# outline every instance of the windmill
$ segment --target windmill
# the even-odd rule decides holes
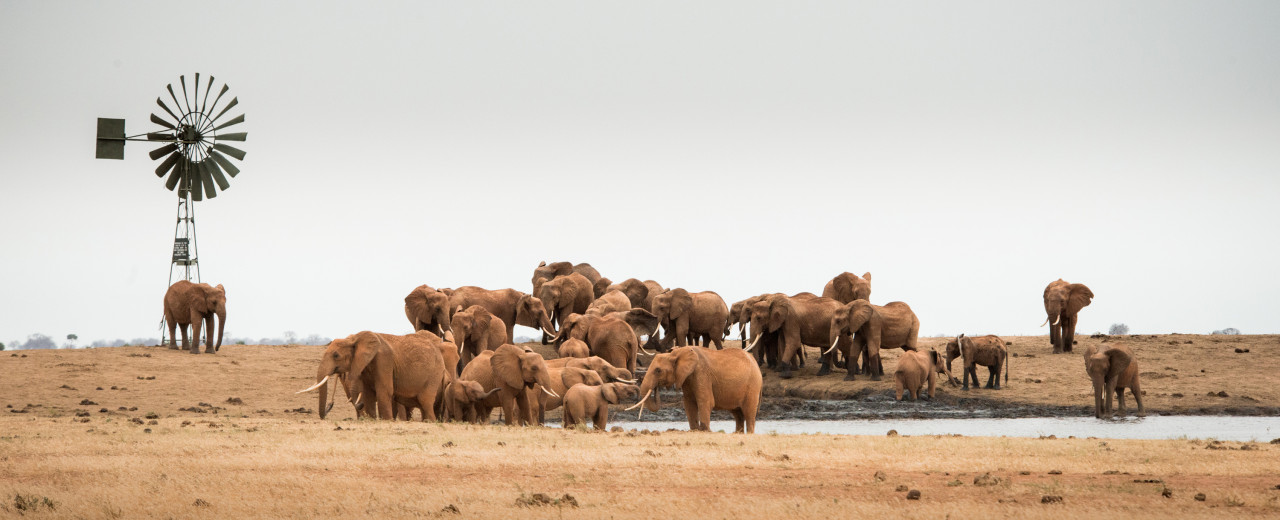
[[[174,107],[168,107],[162,94],[155,102],[169,118],[152,113],[149,120],[160,127],[149,133],[126,136],[124,119],[98,118],[96,159],[123,159],[126,141],[146,141],[163,144],[149,153],[152,161],[161,161],[155,171],[156,175],[164,180],[164,186],[178,195],[178,206],[169,278],[169,286],[179,279],[200,281],[193,202],[215,197],[230,187],[228,176],[234,178],[240,171],[230,158],[243,161],[246,152],[225,143],[246,141],[247,132],[222,132],[245,121],[244,114],[219,122],[225,114],[238,105],[238,98],[233,96],[219,108],[220,103],[230,88],[224,83],[211,104],[209,100],[215,79],[209,75],[202,95],[200,74],[196,72],[190,96],[184,76],[180,76],[180,87],[184,97],[178,98],[171,83],[165,86]],[[164,327],[161,319],[162,339]]]

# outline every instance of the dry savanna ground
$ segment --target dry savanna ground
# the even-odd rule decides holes
[[[315,395],[292,393],[311,384],[322,347],[224,346],[218,355],[197,355],[151,347],[2,353],[0,361],[0,515],[44,517],[254,517],[409,516],[460,517],[676,518],[692,512],[711,518],[811,517],[891,515],[898,517],[988,516],[1030,518],[1077,516],[1275,517],[1280,514],[1280,445],[1189,440],[1147,441],[1134,440],[802,435],[740,435],[682,432],[643,433],[356,421],[344,400],[324,422],[315,415]],[[1246,396],[1273,407],[1278,396],[1266,386],[1280,344],[1275,336],[1169,336],[1125,338],[1137,351],[1145,372],[1168,373],[1166,377],[1147,376],[1149,407],[1196,411]],[[1049,356],[1045,338],[1012,338],[1014,353],[1009,391],[970,391],[999,398],[1069,405],[1088,404],[1088,385],[1078,356]],[[817,381],[803,375],[786,383],[797,392],[826,380],[827,386],[866,385],[876,391],[889,388],[887,381],[843,383],[836,374]],[[1230,397],[1207,397],[1209,391],[1226,391]],[[907,500],[908,490],[919,490],[920,500]],[[1045,497],[1061,497],[1061,502],[1042,504]]]

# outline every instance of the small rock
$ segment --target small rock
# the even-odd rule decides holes
[[[1164,488],[1163,488],[1161,493],[1164,498],[1172,498],[1173,494],[1173,492],[1170,488],[1166,487]]]
[[[1198,494],[1194,495],[1194,500],[1202,502],[1206,501],[1207,497],[1204,493],[1196,493]]]
[[[64,384],[59,387],[61,389],[76,390],[76,388],[68,386],[69,385]]]
[[[908,500],[919,500],[921,496],[921,492],[918,490],[910,490],[906,496]]]
[[[144,433],[152,433],[152,430],[149,428],[145,428],[144,431]]]
[[[1019,474],[1024,476],[1029,475],[1032,473],[1029,471],[1020,471]]]
[[[99,391],[103,390],[103,387],[96,387],[96,390],[100,390]]]
[[[193,504],[193,506],[200,507],[209,507],[210,505],[207,501],[203,500],[204,499],[197,498]]]
[[[144,420],[135,417],[130,419],[130,422],[137,424],[144,424]]]
[[[882,471],[876,471],[874,475],[873,474],[873,479],[878,482],[882,482],[887,479],[887,475]]]
[[[1063,496],[1047,495],[1043,495],[1041,501],[1042,504],[1058,504],[1063,503]]]
[[[238,405],[242,405],[244,404],[241,398],[237,397],[231,397],[226,400],[226,403],[231,404]]]
[[[83,399],[80,403],[80,405],[84,405],[86,406],[93,405],[97,405],[97,403],[92,401],[88,399]]]
[[[624,431],[622,430],[624,429],[620,426],[615,426],[609,429],[611,433],[616,433]]]
[[[994,486],[1000,483],[1002,479],[993,476],[989,473],[985,473],[976,477],[973,482],[975,486]]]
[[[78,410],[74,413],[76,417],[86,417],[90,416],[90,412],[83,410]]]
[[[446,441],[448,442],[442,444],[441,446],[445,448],[449,448],[457,446],[451,441]]]
[[[110,411],[106,408],[101,408],[99,411],[99,413],[107,413]]]
[[[160,417],[154,412],[148,412],[145,416],[145,418],[150,419],[157,419]]]
[[[1116,475],[1120,473],[1118,470],[1108,470],[1103,472],[1103,475]]]
[[[899,436],[899,433],[895,430],[897,429],[892,429],[887,432],[886,436],[891,437]]]
[[[898,485],[895,489],[895,491],[900,492],[908,491],[909,490],[908,486],[904,485]]]
[[[1063,472],[1060,470],[1051,470],[1047,472],[1050,475],[1061,475]]]
[[[460,514],[460,510],[453,504],[449,504],[440,510],[440,514]]]
[[[1136,483],[1162,483],[1164,482],[1160,479],[1134,479],[1133,482]]]
[[[1229,397],[1227,393],[1224,391],[1219,391],[1216,395],[1218,396],[1216,397],[1224,398]]]
[[[1239,348],[1235,348],[1234,351],[1236,353],[1242,353],[1246,352],[1246,350]]]
[[[1180,398],[1184,397],[1184,394],[1180,393],[1173,393],[1172,392],[1171,397],[1176,398]]]
[[[151,420],[146,423],[149,425],[158,425],[158,421],[156,420]]]
[[[949,487],[951,487],[962,486],[963,484],[959,479],[955,479],[945,484]]]

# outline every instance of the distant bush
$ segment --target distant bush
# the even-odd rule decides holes
[[[1,351],[5,350],[5,346],[4,343],[0,342],[0,351]]]
[[[1107,335],[1125,335],[1129,334],[1129,327],[1125,324],[1121,323],[1111,324]]]
[[[1220,330],[1215,330],[1210,333],[1213,335],[1239,335],[1240,331],[1235,328],[1227,328]]]

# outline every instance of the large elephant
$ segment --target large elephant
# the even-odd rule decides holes
[[[538,385],[526,390],[528,398],[535,411],[534,415],[538,425],[545,425],[545,413],[560,407],[565,393],[568,388],[578,384],[597,386],[604,384],[604,380],[600,374],[588,369],[567,366],[555,368],[548,367],[551,384],[550,390],[559,396],[553,397]]]
[[[1008,352],[1004,340],[998,336],[990,335],[975,337],[968,337],[962,334],[946,344],[946,368],[949,374],[952,361],[958,357],[962,358],[963,364],[963,390],[969,390],[969,382],[971,378],[976,387],[978,383],[976,366],[980,365],[989,368],[989,377],[985,389],[1001,389],[999,378],[1003,366],[1006,385],[1008,381]]]
[[[636,383],[632,378],[632,373],[623,368],[616,367],[604,359],[598,356],[591,356],[583,358],[560,358],[546,361],[548,368],[569,367],[575,367],[593,371],[600,375],[606,382],[615,382]]]
[[[1123,414],[1125,410],[1123,391],[1127,387],[1137,403],[1139,416],[1144,415],[1144,410],[1140,385],[1138,364],[1131,349],[1122,345],[1104,345],[1102,349],[1089,344],[1084,357],[1086,370],[1093,384],[1095,403],[1095,418],[1110,418],[1112,414],[1112,400],[1113,394],[1119,402],[1119,411]]]
[[[425,284],[412,290],[405,298],[405,313],[415,331],[427,330],[442,337],[450,325],[449,316],[450,310],[448,306],[450,297],[448,293],[434,289]]]
[[[465,309],[459,309],[453,315],[450,322],[451,329],[460,354],[459,366],[456,370],[460,370],[478,353],[487,350],[493,350],[506,342],[506,327],[504,323],[481,305],[473,305]]]
[[[206,346],[205,352],[211,354],[220,349],[226,317],[226,294],[223,285],[211,286],[205,283],[194,283],[183,280],[172,284],[166,292],[163,303],[164,307],[164,317],[168,327],[170,342],[170,349],[178,349],[175,333],[177,329],[181,329],[183,349],[189,349],[192,354],[199,354],[199,345],[203,323],[208,322]],[[217,316],[218,327],[216,344],[213,338],[214,316]],[[192,330],[191,337],[186,333],[189,325]]]
[[[619,283],[611,285],[606,288],[606,293],[614,291],[620,291],[629,299],[631,308],[643,308],[647,309],[646,302],[649,295],[650,286],[643,282],[635,278],[629,278]]]
[[[860,299],[869,300],[871,292],[871,272],[866,273],[860,277],[848,272],[843,272],[835,277],[824,286],[822,296],[834,299],[844,304]]]
[[[577,273],[571,273],[545,282],[540,287],[537,296],[543,304],[545,312],[558,329],[563,326],[565,320],[571,313],[584,314],[594,299],[594,295],[590,281],[582,275]],[[547,344],[548,337],[555,336],[555,331],[545,332],[542,344]]]
[[[399,398],[410,399],[422,409],[424,420],[434,421],[436,400],[448,379],[439,338],[431,334],[421,333],[399,336],[363,331],[347,337],[333,340],[324,351],[317,373],[317,383],[303,392],[322,388],[330,377],[337,375],[346,384],[347,396],[353,395],[356,385],[362,385],[367,402],[375,402],[381,419],[394,419],[393,402]],[[318,401],[321,418],[325,416],[329,409],[326,390],[321,390]],[[358,395],[357,406],[362,401]]]
[[[497,393],[476,404],[481,423],[486,423],[493,407],[502,406],[505,423],[512,426],[518,421],[521,426],[527,426],[532,420],[532,408],[525,391],[537,384],[546,389],[551,385],[549,371],[541,355],[512,344],[504,344],[495,350],[482,352],[465,366],[459,378],[479,382],[487,392],[497,387]]]
[[[747,327],[751,322],[752,306],[768,297],[776,295],[783,295],[780,293],[766,293],[738,301],[731,305],[729,315],[724,332],[726,339],[731,333],[731,327],[737,324],[741,347],[745,350],[749,344]],[[762,366],[767,365],[771,368],[777,368],[778,343],[776,334],[768,334],[759,336],[757,344],[752,350],[758,364]]]
[[[572,386],[566,392],[564,400],[563,427],[570,428],[580,424],[585,424],[586,420],[591,419],[596,430],[604,431],[607,427],[609,404],[619,404],[623,399],[639,397],[639,389],[635,384],[617,383],[607,383],[599,386],[593,386],[582,384]]]
[[[692,293],[682,288],[677,288],[666,292],[654,298],[652,311],[661,321],[665,329],[665,334],[661,342],[661,350],[665,351],[670,349],[673,343],[678,346],[686,346],[690,335],[709,338],[708,347],[713,342],[717,349],[723,349],[724,334],[729,314],[729,308],[718,294],[712,291],[696,292]]]
[[[797,366],[805,345],[822,349],[835,342],[836,338],[831,333],[832,317],[841,307],[840,303],[829,298],[818,297],[810,293],[801,293],[790,297],[779,294],[771,295],[751,305],[751,332],[753,339],[747,350],[754,349],[760,340],[776,341],[779,351],[779,377],[786,379],[792,377],[791,370]],[[818,375],[829,373],[830,366],[827,356]]]
[[[1068,353],[1072,351],[1077,320],[1079,311],[1090,304],[1094,295],[1088,287],[1082,284],[1074,284],[1058,279],[1047,286],[1043,295],[1045,309],[1048,316],[1042,326],[1051,322],[1050,329],[1050,340],[1053,347],[1053,353]]]
[[[899,359],[894,373],[895,383],[895,399],[901,401],[904,390],[908,393],[912,401],[919,399],[919,390],[927,383],[927,395],[931,400],[935,395],[936,379],[937,373],[944,369],[940,354],[934,350],[926,351],[906,351]],[[943,372],[950,378],[949,373]]]
[[[607,292],[591,302],[584,314],[597,314],[602,315],[614,312],[622,312],[632,310],[631,302],[625,294],[617,290]]]
[[[866,300],[857,300],[841,306],[831,317],[828,342],[831,346],[825,354],[836,348],[839,342],[852,335],[852,341],[847,343],[848,350],[840,346],[847,359],[847,373],[845,380],[852,381],[858,370],[859,353],[863,359],[863,370],[874,380],[880,380],[884,373],[879,350],[889,348],[901,348],[905,350],[917,350],[917,342],[920,324],[918,318],[907,304],[902,302],[892,302],[883,306],[872,305]],[[824,357],[824,368],[831,358]]]
[[[589,286],[592,288],[593,298],[602,294],[609,284],[600,287],[601,294],[595,294],[596,288],[596,283],[602,279],[600,273],[588,263],[571,264],[570,262],[554,262],[549,264],[544,261],[535,269],[532,279],[532,294],[538,295],[542,284],[558,277],[576,273],[582,275],[590,282]]]
[[[505,343],[514,343],[514,326],[518,325],[535,329],[539,329],[554,335],[556,330],[551,322],[542,301],[538,298],[513,289],[489,290],[474,286],[464,286],[454,290],[446,307],[451,314],[460,306],[465,309],[475,305],[480,305],[504,323],[506,335]]]
[[[656,399],[649,401],[650,394],[657,388],[678,387],[682,390],[684,406],[691,430],[709,431],[711,409],[729,410],[735,419],[735,433],[754,433],[755,420],[761,396],[762,376],[758,365],[749,353],[738,349],[714,350],[691,346],[674,348],[671,352],[656,355],[647,370],[640,387],[643,397],[633,408],[643,405],[655,412],[659,404]]]
[[[476,410],[477,405],[499,391],[496,387],[486,391],[482,385],[475,381],[458,379],[446,385],[443,396],[445,411],[442,417],[444,421],[457,421],[473,423],[480,423],[479,415]]]
[[[633,374],[636,368],[636,357],[639,351],[639,343],[635,331],[626,321],[611,316],[607,317],[603,316],[574,314],[568,317],[562,327],[556,341],[563,341],[571,338],[581,340],[587,344],[591,355],[601,357],[616,367],[624,367]]]

